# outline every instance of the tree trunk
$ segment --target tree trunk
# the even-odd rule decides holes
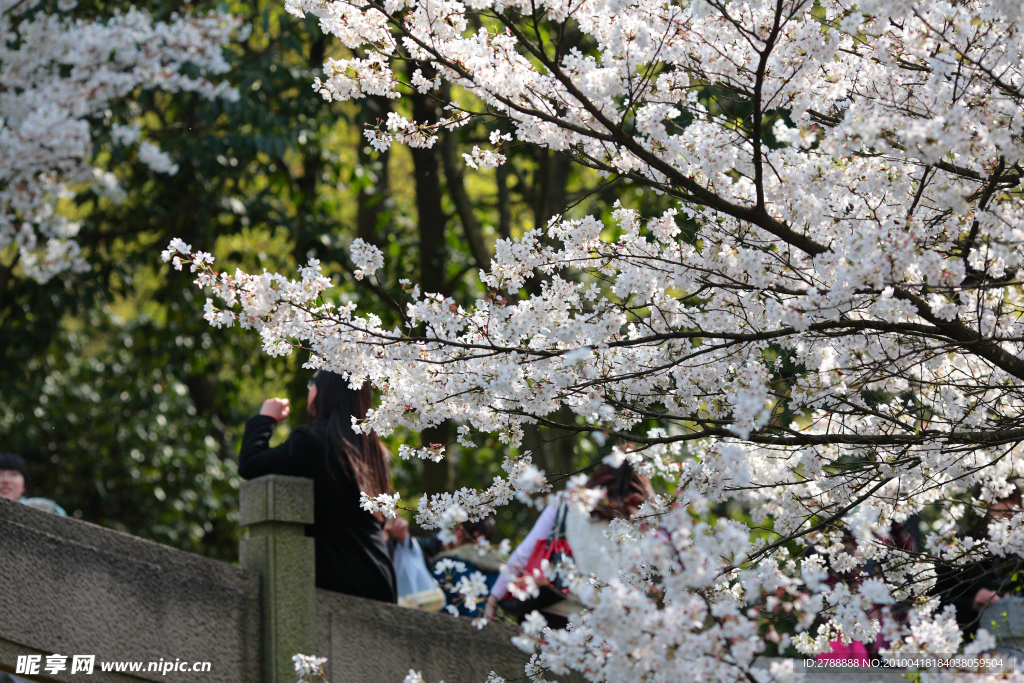
[[[423,290],[448,294],[449,285],[446,272],[447,252],[445,237],[446,220],[441,201],[440,160],[436,149],[411,148],[414,168],[420,256],[420,279]],[[448,459],[438,462],[424,461],[423,490],[428,494],[443,492],[450,489],[451,468]],[[438,120],[438,113],[435,101],[429,95],[417,93],[412,96],[413,118],[418,122],[432,122]],[[450,441],[451,429],[447,422],[436,427],[424,429],[421,434],[422,444],[438,443],[446,444]],[[429,78],[433,76],[424,67],[424,75]]]
[[[364,123],[375,124],[378,119],[385,119],[391,108],[389,100],[382,97],[371,97],[366,99],[360,115],[357,119],[359,138],[357,149],[358,164],[364,175],[360,180],[357,202],[357,236],[367,242],[382,248],[380,233],[387,221],[389,190],[389,151],[380,152],[375,159],[371,148],[363,135]]]

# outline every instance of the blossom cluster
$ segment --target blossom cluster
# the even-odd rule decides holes
[[[0,251],[15,254],[14,261],[25,275],[42,283],[61,272],[85,267],[76,237],[81,227],[60,204],[91,184],[96,194],[119,203],[126,196],[115,175],[94,166],[98,146],[108,144],[138,148],[138,160],[156,173],[174,175],[179,167],[153,140],[140,140],[142,133],[139,123],[117,124],[109,121],[111,104],[141,89],[158,89],[171,93],[192,92],[206,98],[237,98],[237,92],[225,81],[217,79],[230,69],[221,47],[241,30],[239,20],[225,13],[173,17],[169,22],[158,22],[135,7],[104,20],[80,20],[71,15],[76,2],[59,3],[65,11],[51,14],[41,11],[38,0],[0,3],[0,158],[5,159],[0,171]],[[199,73],[191,76],[187,64]]]
[[[471,613],[478,611],[478,603],[484,603],[489,593],[486,577],[482,572],[478,571],[467,573],[467,566],[464,562],[444,557],[435,564],[433,571],[438,578],[439,582],[447,591],[449,595],[456,595],[461,604]],[[454,616],[459,616],[459,604],[449,604],[444,609]],[[474,620],[474,625],[481,629],[487,623],[485,619],[479,617]]]
[[[603,585],[564,566],[588,609],[563,632],[532,622],[520,642],[537,650],[531,673],[578,671],[591,680],[729,679],[744,676],[765,644],[764,615],[784,612],[797,618],[798,637],[778,643],[811,654],[848,638],[952,653],[963,643],[955,622],[931,595],[936,563],[956,566],[983,552],[1020,555],[1024,542],[1012,521],[994,523],[985,540],[959,534],[971,509],[984,508],[1012,493],[1008,482],[1024,474],[1024,297],[1019,278],[1024,259],[1024,27],[1018,5],[1000,0],[746,0],[552,0],[539,5],[513,0],[356,0],[287,0],[289,11],[319,17],[321,27],[364,57],[330,64],[316,89],[333,100],[437,89],[433,78],[403,84],[390,65],[398,58],[430,63],[461,116],[502,117],[516,141],[568,153],[575,162],[674,198],[675,206],[653,217],[622,205],[601,216],[556,217],[546,227],[496,242],[493,261],[479,275],[484,294],[470,307],[418,287],[406,288],[404,326],[388,328],[373,314],[332,303],[316,261],[292,279],[276,274],[216,273],[205,256],[177,244],[165,257],[189,264],[212,294],[207,319],[255,329],[271,354],[311,348],[311,364],[374,383],[382,400],[358,425],[382,435],[454,421],[462,444],[485,432],[518,450],[527,423],[604,434],[636,446],[608,456],[668,482],[670,495],[648,501],[638,517],[611,525],[627,561],[618,578]],[[419,500],[419,522],[447,528],[519,498],[539,505],[550,488],[545,475],[523,455],[506,460],[506,474],[482,492],[466,489]],[[372,140],[431,146],[437,128],[394,115]],[[925,514],[924,553],[903,553],[890,539],[893,527]],[[749,512],[749,521],[712,520],[700,511],[727,501]],[[352,254],[364,277],[383,263],[366,244]],[[498,165],[500,155],[476,149],[466,156],[472,166]],[[575,480],[569,496],[584,511],[596,502]],[[871,565],[876,573],[858,585],[827,576],[851,577]],[[892,616],[893,600],[913,606],[907,621]],[[542,36],[574,36],[555,48]],[[439,446],[410,456],[442,457]],[[759,680],[786,672],[758,670]]]
[[[323,681],[324,677],[323,665],[327,662],[327,658],[300,654],[295,654],[292,658],[296,674],[299,676],[297,683],[312,683],[318,680]]]

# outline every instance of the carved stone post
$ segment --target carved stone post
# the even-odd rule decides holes
[[[304,526],[314,521],[313,505],[314,489],[312,480],[278,475],[269,475],[242,483],[240,491],[240,524],[248,529],[248,536],[240,542],[240,566],[261,574],[262,632],[262,683],[294,683],[296,676],[291,658],[295,653],[314,654],[316,646],[316,609],[314,540],[304,535]]]

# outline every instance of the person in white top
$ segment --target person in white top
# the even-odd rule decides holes
[[[619,516],[633,516],[646,499],[653,493],[649,479],[638,473],[627,462],[618,468],[602,463],[595,470],[586,484],[587,489],[604,489],[605,497],[588,517],[570,507],[565,519],[565,537],[571,549],[576,567],[582,574],[590,574],[605,583],[615,577],[619,568],[620,552],[618,546],[604,535],[612,518]],[[492,588],[485,609],[485,618],[494,619],[498,602],[503,600],[508,590],[508,584],[521,575],[538,542],[549,538],[554,530],[560,504],[553,504],[546,507],[527,536],[511,555],[504,570]]]

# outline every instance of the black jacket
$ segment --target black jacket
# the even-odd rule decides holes
[[[317,427],[296,429],[283,444],[271,449],[268,445],[276,423],[273,417],[258,415],[247,421],[240,452],[239,473],[246,480],[269,474],[276,474],[309,478],[314,481],[314,524],[307,526],[306,535],[314,537],[316,558],[316,586],[327,590],[394,603],[397,599],[395,573],[382,532],[383,524],[359,506],[360,492],[356,484],[342,473],[339,467],[328,464],[324,440]]]

